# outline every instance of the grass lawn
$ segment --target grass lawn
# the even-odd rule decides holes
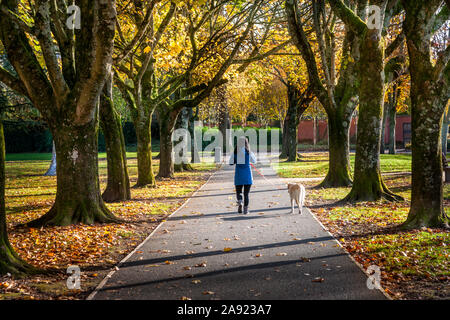
[[[340,188],[318,189],[313,187],[317,185],[317,181],[302,182],[307,188],[306,204],[315,215],[353,257],[366,269],[371,265],[380,266],[383,288],[395,299],[447,299],[450,295],[450,233],[443,229],[428,229],[401,231],[397,228],[406,218],[409,212],[410,200],[411,175],[384,175],[384,181],[391,190],[401,195],[406,199],[404,202],[392,203],[386,201],[370,202],[343,205],[335,203],[347,195],[351,188]],[[314,177],[325,176],[327,167],[327,156],[323,153],[306,153],[302,162],[281,164],[279,174],[291,181],[296,181],[292,178]],[[410,170],[410,155],[381,155],[381,164],[383,172],[401,172]],[[450,216],[450,184],[444,184],[444,209]]]
[[[300,177],[305,178],[323,177],[327,174],[328,168],[328,152],[311,152],[306,153],[301,153],[302,157],[300,162],[287,162],[283,160],[279,162],[277,170],[280,176],[286,178]],[[407,172],[411,171],[411,154],[398,154],[394,155],[386,154],[382,154],[380,164],[382,173],[393,172]],[[350,156],[351,170],[353,172],[355,157],[353,152]]]
[[[54,201],[56,189],[56,177],[43,177],[50,163],[49,159],[42,161],[40,153],[31,155],[10,155],[6,164],[6,208],[10,242],[20,257],[29,263],[37,267],[56,270],[56,274],[48,275],[32,276],[25,279],[0,278],[0,300],[12,298],[17,299],[25,298],[30,299],[64,299],[85,298],[88,292],[101,281],[111,267],[119,261],[140,243],[169,214],[176,210],[190,195],[202,185],[216,167],[213,163],[192,164],[196,170],[192,172],[175,173],[176,179],[166,179],[157,181],[158,188],[132,189],[132,200],[124,202],[107,204],[108,208],[117,216],[125,220],[125,223],[96,225],[77,225],[66,227],[51,227],[39,229],[27,228],[15,228],[17,224],[23,223],[39,217],[50,209]],[[81,291],[67,291],[66,286],[66,268],[70,265],[79,265],[83,271]],[[136,154],[129,153],[128,167],[132,186],[137,180],[137,165]],[[101,189],[106,187],[107,178],[106,161],[99,161],[99,169]],[[160,160],[155,160],[153,170],[157,173]],[[18,161],[19,157],[28,161]]]

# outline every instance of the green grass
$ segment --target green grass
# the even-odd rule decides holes
[[[52,157],[52,153],[9,153],[11,154],[6,154],[6,161],[46,161],[46,160],[50,161]],[[136,158],[137,156],[137,152],[127,152],[127,158]],[[106,159],[106,152],[99,152],[98,156],[100,160],[101,159]],[[159,152],[152,152],[152,156],[157,156]]]
[[[313,153],[303,153],[302,156],[301,161],[297,162],[280,162],[277,167],[278,174],[282,177],[287,178],[294,178],[298,177],[305,178],[323,177],[327,174],[328,168],[328,152],[315,152]],[[380,164],[382,173],[395,172],[411,172],[411,154],[398,154],[394,155],[386,154],[382,154],[380,157]],[[355,155],[351,153],[350,158],[352,173],[354,167]]]
[[[384,263],[384,267],[386,271],[395,273],[399,275],[424,276],[440,277],[450,275],[450,261],[448,245],[450,242],[450,233],[446,232],[431,232],[422,231],[418,232],[414,232],[395,234],[379,235],[369,238],[360,239],[360,244],[366,247],[366,254],[371,255],[377,255]]]

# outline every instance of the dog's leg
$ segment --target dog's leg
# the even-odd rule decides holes
[[[301,188],[300,197],[300,203],[299,214],[302,214],[302,209],[304,204],[306,191],[305,191],[304,187]]]
[[[300,199],[300,194],[299,192],[296,196],[295,200],[297,204],[297,207],[299,208],[299,212],[301,215],[301,203],[299,197]]]
[[[302,199],[300,199],[299,210],[299,214],[303,214],[302,213],[303,202]]]
[[[291,212],[293,215],[294,211],[294,199],[295,198],[291,197]]]

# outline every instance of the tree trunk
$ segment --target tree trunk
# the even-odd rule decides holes
[[[177,128],[181,128],[189,132],[189,121],[190,115],[189,111],[193,109],[191,108],[183,108],[180,113],[180,115],[177,119]],[[182,163],[174,165],[174,171],[177,172],[190,171],[194,171],[194,170],[190,163],[186,161],[183,161]],[[186,140],[189,137],[185,137]]]
[[[435,114],[426,114],[426,108],[419,110],[412,110],[412,121],[411,125],[412,129],[412,176],[411,205],[409,214],[407,220],[401,225],[405,228],[436,227],[446,226],[447,222],[443,207],[443,180],[442,155],[439,141],[441,133],[439,124],[439,120]],[[428,123],[433,123],[436,125],[423,125]],[[426,98],[422,103],[427,104]],[[427,110],[433,110],[432,108]]]
[[[298,136],[298,127],[300,115],[299,97],[299,93],[295,86],[290,83],[287,84],[288,100],[289,98],[288,104],[289,104],[287,112],[287,123],[285,135],[286,137],[288,162],[294,162],[300,160],[297,152]],[[303,110],[301,113],[305,112]]]
[[[339,112],[330,113],[328,115],[329,141],[329,167],[327,175],[318,187],[343,187],[352,185],[352,181],[350,175],[349,137],[349,131],[351,123],[351,114],[348,116],[343,115]]]
[[[382,129],[380,147],[380,154],[384,154],[386,149],[385,137],[386,133],[386,126],[389,113],[389,108],[390,110],[389,104],[385,104],[384,107],[382,125]]]
[[[3,126],[1,119],[0,120],[0,276],[9,273],[15,275],[21,275],[35,271],[33,267],[29,265],[25,262],[16,254],[9,241],[7,231],[6,217],[5,198],[5,146]]]
[[[300,157],[297,151],[298,139],[298,128],[302,114],[306,111],[311,100],[309,96],[306,96],[308,92],[306,91],[301,95],[297,88],[289,82],[287,84],[288,108],[283,126],[282,153],[279,157],[288,157],[287,162],[293,162],[298,161]]]
[[[281,152],[279,158],[288,158],[289,151],[288,148],[288,134],[287,136],[288,128],[287,130],[289,119],[289,114],[287,111],[286,116],[283,122],[282,135],[282,141]]]
[[[135,188],[144,187],[156,187],[156,182],[152,167],[153,161],[152,157],[151,140],[151,122],[152,116],[143,119],[139,121],[135,121],[135,127],[137,139],[137,152],[138,174],[138,179]]]
[[[112,78],[105,83],[100,102],[100,122],[105,139],[107,158],[107,170],[108,174],[107,181],[107,186],[102,195],[103,200],[107,202],[124,201],[131,199],[130,185],[128,171],[124,137],[122,127],[121,120],[114,107],[112,99]]]
[[[57,172],[57,189],[56,198],[53,206],[50,211],[41,217],[26,224],[28,227],[37,227],[49,225],[65,226],[77,223],[92,224],[96,222],[102,223],[119,221],[106,207],[101,196],[98,172],[98,131],[97,118],[81,126],[75,126],[71,123],[67,124],[63,123],[53,127],[53,135],[55,143],[57,160],[58,165]]]
[[[384,99],[384,72],[383,67],[384,53],[384,49],[380,40],[379,30],[375,29],[367,29],[361,49],[361,63],[360,80],[361,81],[359,98],[360,104],[357,133],[357,140],[353,186],[351,191],[344,200],[352,202],[363,201],[372,201],[383,198],[391,201],[403,199],[392,193],[385,185],[382,180],[380,169],[380,158],[379,154],[381,139],[381,126],[383,113]]]
[[[396,154],[396,122],[398,94],[398,90],[397,85],[394,85],[393,96],[392,94],[392,99],[390,102],[388,110],[389,132],[389,154]]]
[[[389,113],[389,154],[396,154],[396,113],[394,109],[391,109]]]
[[[447,154],[448,150],[447,149],[447,143],[448,129],[450,122],[450,106],[444,114],[442,129],[441,142],[442,140],[442,150],[444,154]]]
[[[407,41],[411,80],[411,120],[412,166],[411,206],[407,219],[401,227],[406,228],[435,227],[448,227],[448,219],[443,207],[443,171],[442,164],[441,131],[442,118],[449,96],[449,76],[448,61],[437,60],[436,67],[442,66],[442,73],[436,71],[431,62],[430,55],[432,27],[428,22],[432,19],[440,5],[440,2],[416,1],[402,1],[406,14],[403,26]]]
[[[177,117],[179,112],[170,111],[165,114],[160,114],[160,161],[159,172],[157,177],[162,178],[174,178],[174,160],[173,147],[172,136]]]
[[[219,129],[222,135],[223,139],[223,152],[227,151],[226,150],[230,151],[232,147],[231,146],[230,136],[228,135],[227,134],[227,130],[231,130],[231,122],[229,113],[228,108],[224,105],[225,110],[221,109],[220,108],[219,121]]]
[[[56,160],[56,154],[55,145],[53,141],[52,146],[52,157],[50,166],[46,173],[45,172],[44,176],[56,176],[57,165]]]
[[[193,109],[189,107],[189,116],[190,114],[189,121],[189,131],[191,135],[191,163],[196,163],[200,162],[200,156],[198,148],[196,144],[195,135],[194,133],[196,129],[195,128],[195,122],[198,117],[198,115],[199,107],[197,106],[195,116],[193,113]],[[201,150],[201,145],[200,148]]]

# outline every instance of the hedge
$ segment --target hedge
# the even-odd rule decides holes
[[[6,153],[48,153],[52,151],[52,136],[45,122],[29,121],[7,121],[3,121],[4,127]],[[136,134],[134,128],[133,123],[129,122],[123,122],[123,129],[126,147],[132,147],[136,146],[137,142]],[[99,129],[99,135],[98,146],[99,152],[106,152],[104,134]],[[159,140],[159,130],[157,125],[155,122],[152,126],[152,139]]]
[[[47,126],[44,122],[28,121],[3,121],[4,127],[6,149],[6,153],[48,153],[52,151],[52,136]],[[135,147],[137,143],[136,133],[132,122],[123,122],[123,128],[125,143],[128,149]],[[274,127],[262,128],[232,126],[236,130],[243,129],[245,131],[252,129],[256,131],[258,139],[260,130],[267,129],[267,138],[268,144],[270,147],[272,131],[277,130],[279,135],[279,144],[282,140],[280,128],[272,128]],[[156,144],[159,139],[159,130],[158,125],[155,121],[152,125],[152,138]],[[105,140],[103,134],[100,129],[99,134],[98,146],[99,152],[105,152]],[[195,130],[202,130],[203,135],[208,130],[212,130],[212,132],[218,132],[217,128],[202,127]],[[213,138],[212,141],[203,141],[203,149],[215,140]],[[255,150],[255,146],[250,146]]]

